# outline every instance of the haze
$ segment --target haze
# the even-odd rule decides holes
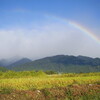
[[[78,29],[74,27],[63,21],[63,19],[64,19],[77,22],[91,31],[99,38],[100,38],[100,12],[99,14],[100,8],[100,1],[98,0],[81,0],[83,1],[77,0],[27,0],[0,0],[0,59],[5,58],[10,58],[15,56],[22,57],[27,57],[32,59],[36,59],[48,56],[56,55],[60,54],[71,55],[81,55],[93,57],[100,57],[100,41],[98,42],[97,42],[90,37],[88,36]],[[59,19],[55,18],[58,17]]]

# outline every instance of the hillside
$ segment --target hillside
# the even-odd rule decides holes
[[[0,66],[6,66],[7,64],[7,60],[3,59],[1,60],[0,61]]]
[[[6,67],[9,68],[16,67],[20,65],[28,63],[33,61],[27,58],[23,58],[13,63]]]
[[[3,72],[7,71],[7,69],[3,67],[0,67],[0,73],[2,71]]]
[[[18,71],[27,70],[53,70],[59,72],[99,72],[100,70],[100,58],[93,58],[82,56],[76,56],[78,57],[74,56],[62,55],[58,55],[56,56],[48,57],[44,58],[29,62],[29,63],[22,64],[16,65],[14,67],[14,63],[12,68],[12,66],[10,66],[10,69]]]
[[[0,66],[5,66],[5,67],[10,65],[15,62],[16,62],[22,58],[18,57],[15,57],[17,56],[9,58],[4,59],[0,59]]]

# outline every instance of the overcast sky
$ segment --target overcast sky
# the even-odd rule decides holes
[[[0,59],[5,58],[10,58],[18,56],[19,57],[27,57],[32,59],[36,59],[48,56],[64,54],[67,55],[80,55],[94,57],[100,57],[100,0],[0,0]],[[74,21],[84,27],[91,31],[99,40],[98,42],[94,40],[86,34],[78,29],[78,28],[72,26],[66,22],[64,22],[64,20],[69,21]]]

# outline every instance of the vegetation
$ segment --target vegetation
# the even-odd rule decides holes
[[[7,71],[8,70],[4,67],[0,67],[0,71],[3,72]]]
[[[7,93],[3,93],[3,91],[0,95],[0,100],[100,100],[100,86],[98,85],[91,85],[93,86],[87,85],[71,85],[73,86],[63,87],[47,88],[39,90],[38,89],[34,90],[36,89],[29,91],[31,90],[16,90],[4,91]]]
[[[0,72],[0,95],[1,99],[0,100],[99,100],[100,98],[100,94],[99,96],[100,90],[100,72],[96,73],[66,73],[58,74],[54,72],[54,74],[50,72],[53,72],[51,71],[46,72],[40,71],[22,71],[18,72],[12,71],[9,71],[5,72]],[[46,74],[47,73],[49,74]]]
[[[44,72],[40,70],[41,71],[21,71],[17,72],[9,70],[10,71],[2,72],[1,70],[0,75],[0,79],[4,79],[5,77],[5,79],[10,78],[27,78],[30,77],[28,78],[33,77],[41,77],[46,76],[46,72],[45,74]]]

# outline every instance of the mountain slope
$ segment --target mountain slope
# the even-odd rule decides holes
[[[52,70],[60,72],[96,72],[100,71],[100,58],[93,58],[82,56],[76,56],[78,57],[74,56],[62,55],[58,55],[56,56],[48,57],[41,59],[37,60],[24,64],[17,66],[13,66],[11,69],[19,71],[22,70]]]
[[[8,64],[7,60],[3,59],[1,60],[0,61],[0,66],[6,66]]]
[[[8,70],[4,67],[0,67],[0,72],[4,72]]]
[[[6,67],[7,66],[8,66],[17,61],[21,58],[19,57],[15,57],[17,56],[11,58],[5,59],[1,59],[0,62],[0,66]]]
[[[6,67],[9,68],[16,67],[17,66],[31,62],[33,61],[27,58],[23,58],[13,63]]]

